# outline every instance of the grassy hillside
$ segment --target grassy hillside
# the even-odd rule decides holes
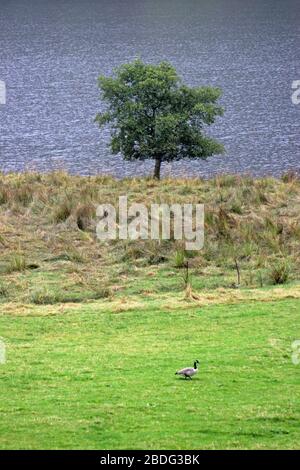
[[[233,448],[296,448],[299,444],[300,393],[299,370],[291,361],[291,343],[300,336],[300,281],[299,263],[300,217],[300,182],[296,175],[286,175],[282,180],[224,176],[211,180],[173,180],[127,179],[120,181],[107,177],[74,177],[61,172],[48,174],[0,175],[0,335],[7,346],[7,362],[0,366],[0,448],[87,448],[91,449],[130,448],[166,449]],[[205,248],[197,253],[186,252],[182,244],[172,240],[159,243],[148,241],[99,243],[95,236],[95,206],[104,202],[117,204],[119,195],[127,195],[131,202],[206,203]],[[174,376],[176,369],[192,364],[195,359],[200,359],[200,374],[189,382]],[[241,273],[241,285],[237,286],[237,265]],[[185,266],[188,260],[190,276],[187,282]]]
[[[283,180],[267,179],[256,180],[246,177],[223,176],[212,180],[164,180],[159,182],[148,179],[128,179],[117,181],[109,177],[76,177],[61,173],[53,173],[46,175],[32,174],[0,176],[0,302],[17,301],[27,303],[59,303],[146,292],[177,292],[182,290],[184,274],[182,268],[188,258],[193,285],[196,290],[202,289],[229,288],[237,283],[236,262],[241,272],[241,286],[253,288],[300,279],[300,181],[295,175],[287,175]],[[182,244],[173,240],[160,243],[149,241],[120,241],[104,244],[96,241],[95,226],[95,207],[100,203],[118,204],[119,195],[128,195],[129,202],[144,202],[149,206],[151,202],[205,203],[205,248],[199,252],[186,253]]]

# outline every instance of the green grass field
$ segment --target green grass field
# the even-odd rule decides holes
[[[80,304],[29,306],[1,304],[0,331],[7,344],[7,363],[0,366],[0,392],[1,398],[0,449],[221,449],[226,448],[277,449],[298,448],[300,440],[300,366],[293,365],[291,359],[291,344],[300,334],[300,305],[298,299],[288,298],[262,302],[248,301],[203,306],[183,300],[178,294],[140,299],[128,302],[104,300]],[[176,369],[192,364],[194,359],[200,359],[200,372],[192,381],[184,380],[174,375]]]
[[[262,179],[225,175],[209,180],[132,178],[118,181],[106,176],[82,177],[56,172],[47,174],[32,173],[0,175],[0,338],[6,343],[7,361],[0,366],[0,449],[147,449],[298,448],[300,440],[300,367],[292,364],[292,343],[300,337],[300,177],[292,172],[281,179],[267,178]],[[157,242],[152,240],[99,242],[96,236],[96,208],[99,203],[117,203],[119,196],[128,194],[129,202],[158,203],[205,203],[205,246],[200,252],[187,252],[181,242],[173,239]],[[190,382],[175,376],[176,369],[193,365],[195,359],[200,359],[200,373]]]

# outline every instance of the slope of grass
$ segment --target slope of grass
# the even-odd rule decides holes
[[[26,316],[22,315],[21,306],[8,304],[1,305],[0,332],[7,345],[7,363],[0,366],[0,447],[29,449],[48,448],[126,449],[273,448],[298,448],[300,438],[300,368],[291,363],[291,343],[300,336],[300,305],[297,299],[278,300],[274,302],[241,302],[236,304],[199,306],[196,302],[187,302],[167,296],[162,300],[151,301],[146,298],[126,311],[117,311],[109,300],[77,305],[32,306]],[[174,376],[175,369],[191,364],[197,357],[200,361],[200,374],[189,382]]]
[[[281,180],[231,176],[220,176],[208,181],[199,179],[154,181],[146,178],[117,180],[109,177],[81,177],[55,172],[0,175],[0,334],[7,346],[7,363],[0,366],[0,448],[170,449],[225,448],[296,448],[299,444],[299,368],[291,363],[291,343],[299,338],[300,288],[300,178],[294,174],[285,175]],[[158,203],[205,203],[205,247],[199,253],[186,252],[181,242],[123,241],[100,243],[96,238],[96,206],[101,203],[118,204],[119,195],[127,195],[129,202]],[[199,376],[188,382],[174,376],[175,369],[192,364],[195,359],[201,360]],[[188,260],[190,276],[186,277]]]
[[[36,173],[0,175],[0,303],[13,301],[45,303],[56,303],[94,299],[121,293],[142,292],[146,290],[157,292],[180,292],[183,284],[183,266],[188,259],[195,289],[229,288],[237,284],[236,262],[241,270],[241,286],[254,288],[300,279],[300,178],[296,175],[287,175],[281,180],[269,178],[262,179],[234,176],[220,176],[211,180],[192,179],[164,180],[160,182],[145,178],[116,181],[112,178],[99,176],[91,177],[72,176],[62,172],[45,174]],[[109,203],[118,206],[118,198],[122,195],[128,195],[129,205],[134,202],[143,203],[149,208],[151,203],[205,203],[205,247],[200,252],[186,253],[182,243],[172,240],[159,243],[150,240],[140,241],[116,241],[109,243],[100,243],[96,238],[96,206],[101,203]]]

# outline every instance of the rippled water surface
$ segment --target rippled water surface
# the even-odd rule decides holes
[[[62,166],[72,172],[85,174],[110,173],[119,176],[147,173],[153,168],[151,163],[123,163],[121,156],[112,156],[107,146],[109,133],[100,131],[93,122],[94,115],[101,109],[96,82],[99,74],[109,74],[115,66],[139,56],[146,61],[169,60],[176,66],[181,76],[191,85],[210,84],[222,87],[224,92],[222,100],[227,112],[211,132],[226,145],[227,155],[195,163],[188,160],[165,166],[165,174],[197,175],[208,176],[218,172],[250,172],[257,175],[270,174],[277,175],[292,168],[300,168],[300,106],[293,105],[291,99],[293,80],[300,80],[300,0],[50,0],[0,0],[0,80],[5,80],[7,87],[7,105],[0,105],[0,166],[4,171],[32,169],[47,170]]]

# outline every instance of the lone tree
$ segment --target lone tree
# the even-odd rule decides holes
[[[131,63],[123,65],[116,69],[114,77],[99,76],[99,82],[102,98],[107,105],[106,110],[95,117],[101,127],[110,123],[112,129],[111,134],[111,148],[113,153],[121,153],[125,160],[142,160],[151,159],[155,160],[154,178],[160,179],[161,162],[169,162],[187,158],[191,159],[198,158],[204,159],[214,154],[224,153],[223,146],[204,134],[204,127],[214,123],[217,116],[223,115],[223,110],[217,103],[221,93],[220,89],[209,87],[198,87],[192,88],[182,83],[174,67],[167,62],[163,62],[157,65],[144,64],[141,60],[136,60]]]

